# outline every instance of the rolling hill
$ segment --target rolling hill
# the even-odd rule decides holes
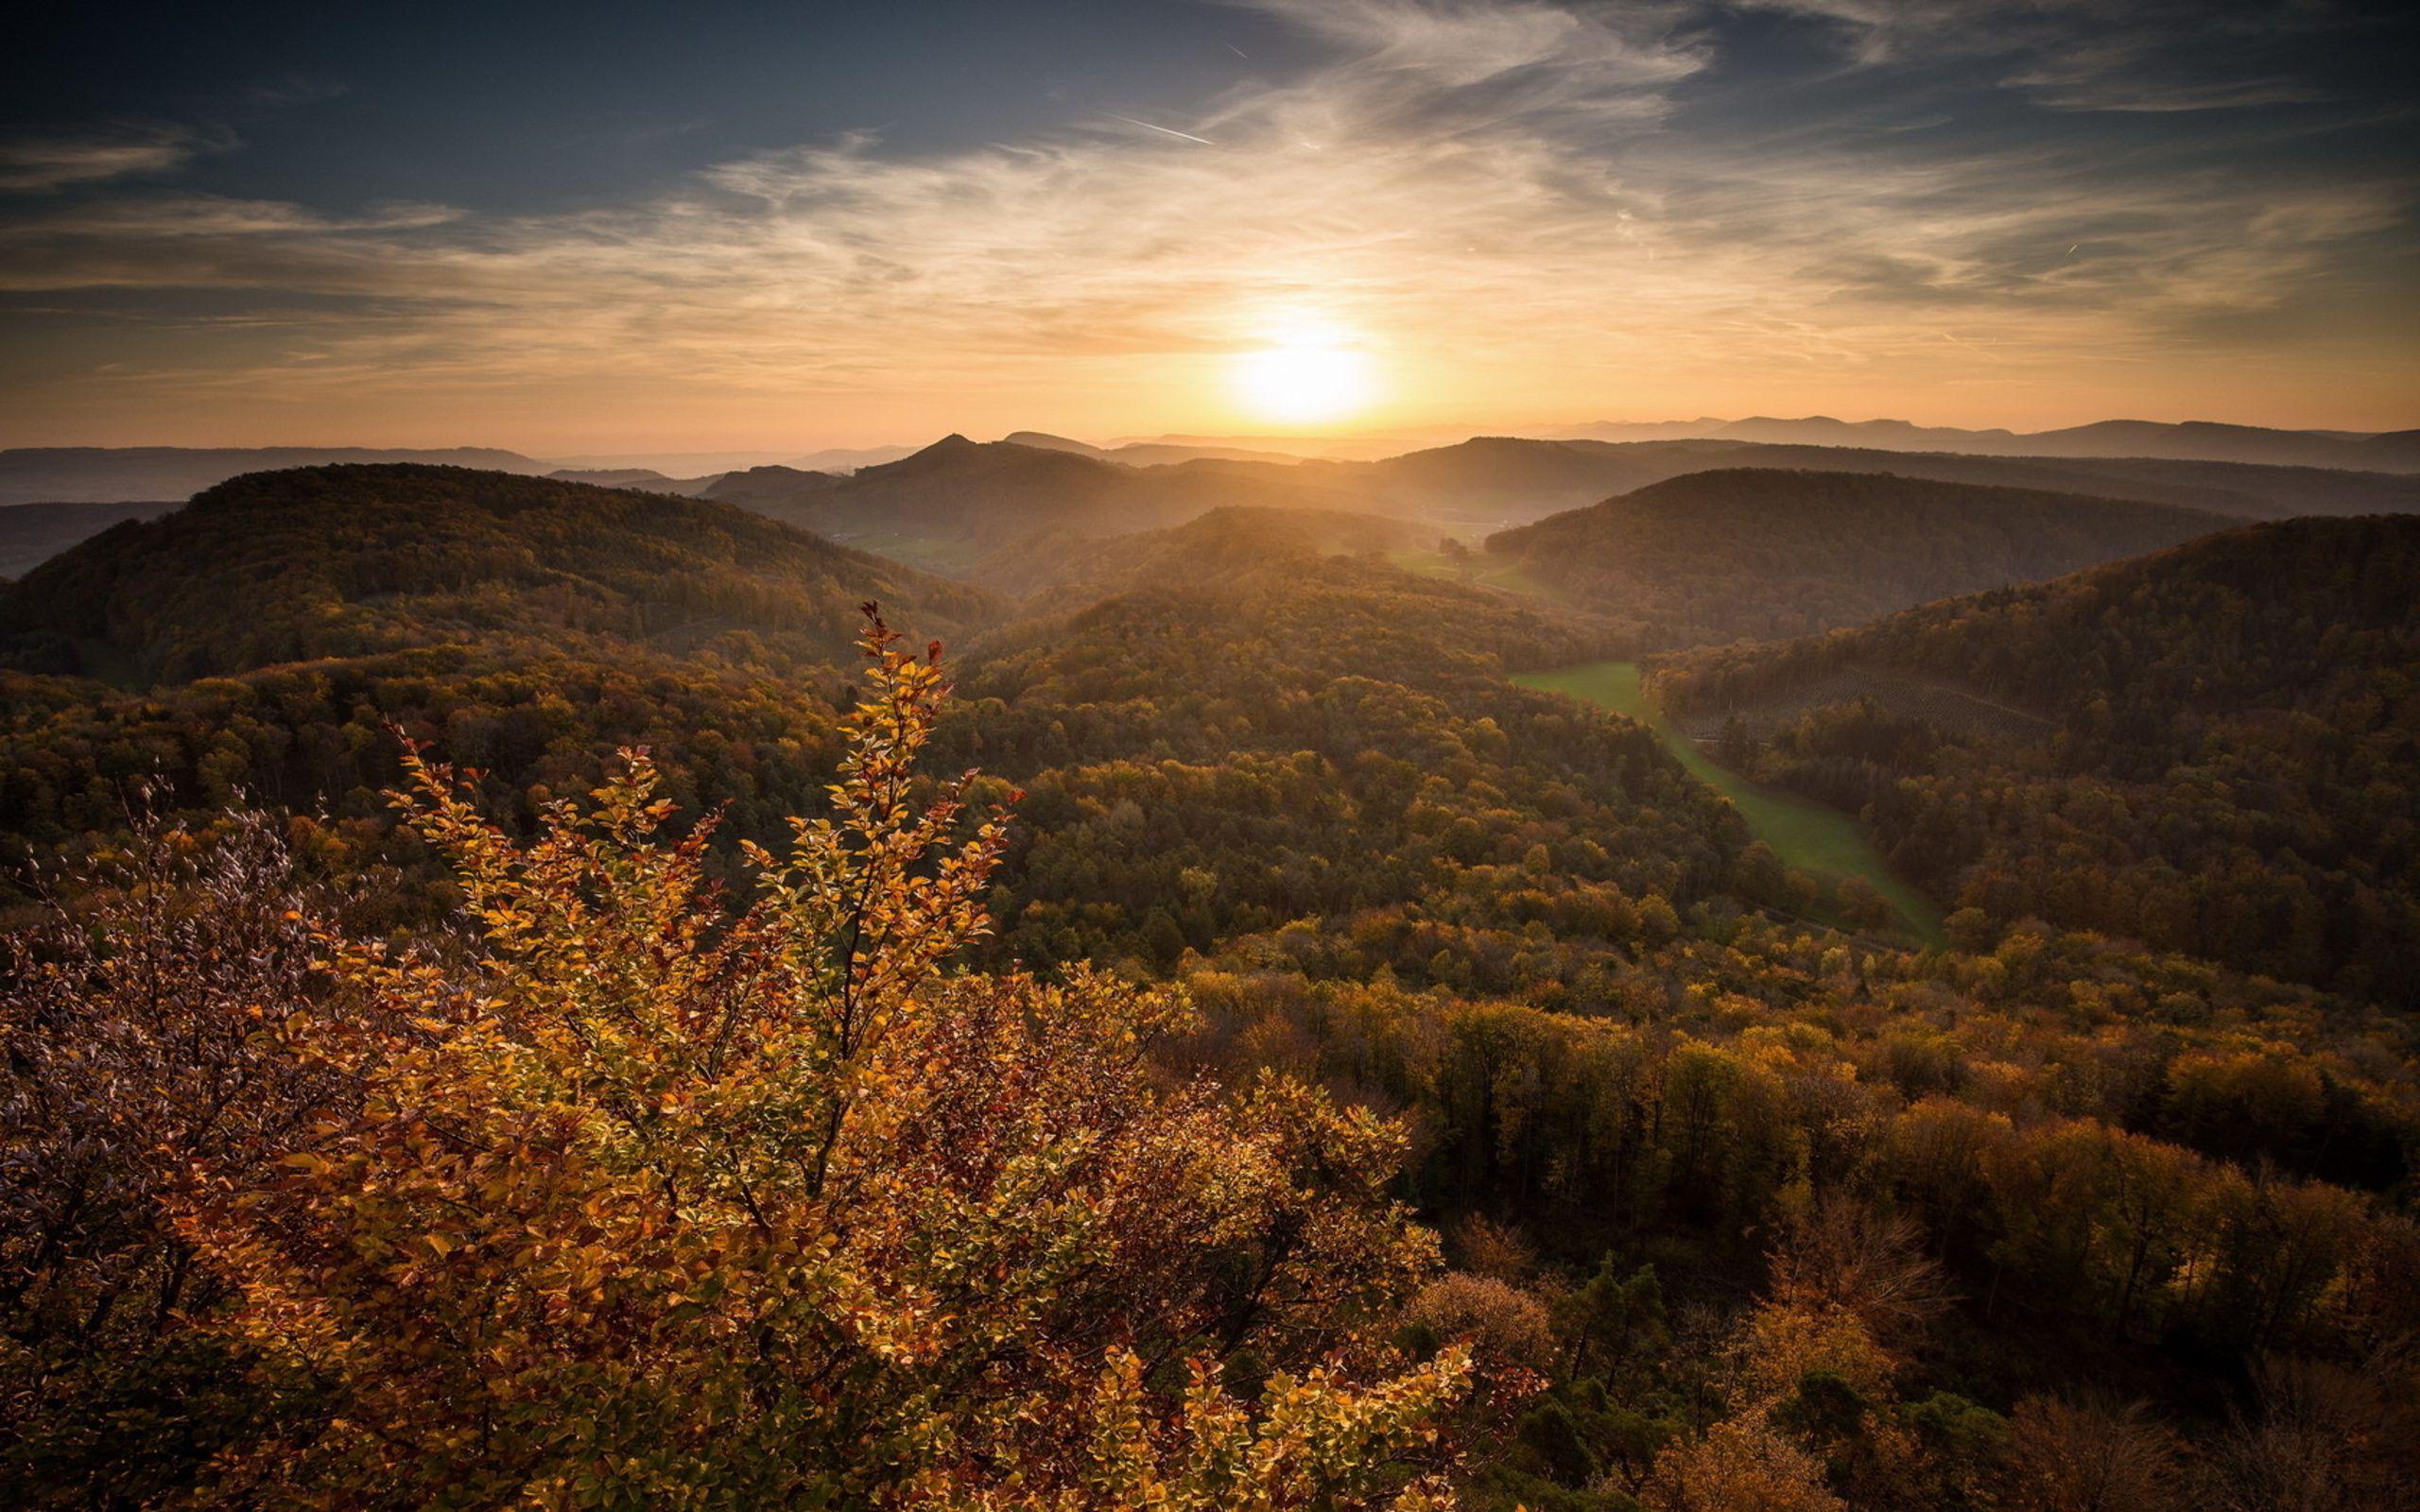
[[[2136,458],[2067,458],[1971,455],[1847,447],[1704,441],[1598,444],[1629,458],[1653,480],[1686,472],[1737,467],[1895,474],[1942,482],[2040,490],[2175,505],[2253,521],[2306,514],[2340,515],[2420,510],[2420,478],[2380,472],[2242,463]]]
[[[1689,473],[1488,538],[1487,552],[1578,603],[1616,618],[1636,649],[1660,649],[1730,640],[1781,637],[1860,622],[1931,599],[2058,575],[2226,527],[2225,517],[2168,506],[1871,474],[1737,469]]]
[[[1299,459],[1292,455],[1274,451],[1209,444],[1189,444],[1178,441],[1137,441],[1105,447],[1047,433],[1019,430],[1001,438],[1007,443],[1072,453],[1137,467],[1174,464],[1201,460],[1246,461],[1288,464]]]
[[[551,466],[510,451],[488,448],[456,448],[437,450],[299,447],[203,449],[172,447],[98,448],[70,447],[0,449],[0,505],[34,502],[105,502],[124,500],[182,500],[234,476],[253,472],[339,464],[414,463],[531,474],[546,473]]]
[[[414,465],[346,465],[252,474],[221,485],[159,520],[118,525],[37,569],[0,598],[0,623],[17,641],[17,657],[141,679],[177,681],[296,661],[361,655],[453,640],[527,635],[556,647],[625,645],[683,652],[730,636],[805,661],[845,656],[857,602],[876,598],[938,629],[984,622],[998,609],[988,594],[818,539],[725,504],[494,472]]]
[[[1617,442],[1663,439],[1720,439],[1759,443],[2054,458],[2143,458],[2397,472],[2420,472],[2420,447],[2409,431],[2381,435],[2273,428],[2202,421],[2169,422],[2115,420],[2036,432],[1919,425],[1889,418],[1847,422],[1825,415],[1790,419],[1759,416],[1743,419],[1640,423],[1611,422],[1571,428],[1565,436]]]
[[[154,518],[179,507],[176,502],[115,502],[35,503],[0,506],[0,579],[21,576],[44,560],[121,522]]]
[[[1376,461],[1307,461],[1300,464],[1200,463],[1267,482],[1315,485],[1354,508],[1432,519],[1469,536],[1526,523],[1685,473],[1742,468],[1895,474],[1949,483],[2036,490],[2172,505],[2251,521],[2303,514],[2342,515],[2420,509],[2420,477],[2380,472],[2150,458],[2008,456],[1703,438],[1616,441],[1479,438]]]
[[[1107,538],[1089,538],[1050,531],[989,555],[966,575],[972,581],[1012,593],[1098,594],[1133,588],[1156,581],[1181,580],[1292,559],[1378,555],[1416,547],[1434,536],[1409,522],[1366,513],[1229,506],[1213,509],[1176,526]]]
[[[1367,507],[1428,517],[1466,528],[1530,520],[1670,475],[1660,469],[1662,458],[1639,458],[1617,447],[1509,438],[1476,438],[1459,444],[1418,451],[1374,462],[1305,462],[1295,470],[1302,477],[1361,498]]]
[[[781,465],[764,465],[727,473],[707,482],[700,491],[700,496],[750,508],[780,507],[836,483],[840,475]]]
[[[614,468],[595,470],[559,469],[544,474],[554,480],[589,484],[601,487],[695,496],[703,494],[726,474],[712,473],[692,477],[672,477],[650,468]]]
[[[711,493],[793,524],[931,570],[964,572],[991,554],[1048,532],[1073,541],[1107,537],[1174,524],[1221,506],[1326,507],[1340,502],[1285,469],[1275,475],[1227,472],[1233,464],[1205,462],[1138,468],[1075,452],[1007,442],[977,443],[955,434],[900,461],[864,468],[843,479],[808,474],[770,478],[766,468],[726,478]]]
[[[1609,428],[1665,438],[1618,440],[1483,438],[1368,460],[1302,459],[1214,438],[1171,438],[1103,448],[1031,431],[983,447],[956,435],[908,455],[881,447],[691,477],[633,466],[554,469],[518,454],[473,449],[423,453],[340,449],[41,449],[0,452],[0,503],[181,499],[246,471],[328,463],[397,461],[465,466],[726,500],[934,571],[965,571],[990,554],[1046,530],[1087,539],[1167,526],[1219,506],[1340,509],[1431,521],[1470,539],[1688,472],[1744,467],[1897,474],[1945,482],[2042,490],[2168,504],[2249,519],[2420,510],[2420,477],[2405,468],[2415,432],[2363,438],[2320,437],[2330,467],[2143,456],[1979,455],[1956,448],[1919,452],[1872,445],[1781,443],[1803,430],[1769,429],[1772,440],[1668,437],[1672,427]],[[1834,423],[1822,434],[1835,440],[1877,438],[1867,427]],[[1930,431],[1883,439],[1927,441]]]
[[[922,793],[974,766],[972,809],[1020,795],[968,965],[1073,982],[1076,963],[1184,993],[1180,1032],[1107,1040],[1117,1063],[1148,1052],[1171,1091],[1278,1069],[1318,1083],[1272,1115],[1394,1147],[1365,1109],[1399,1114],[1411,1134],[1402,1180],[1468,1270],[1422,1288],[1442,1328],[1512,1313],[1541,1368],[1599,1340],[1615,1374],[1552,1382],[1505,1438],[1584,1452],[1527,1465],[1490,1506],[1575,1505],[1620,1464],[1653,1465],[1670,1415],[1775,1318],[1783,1412],[1999,1449],[2015,1391],[2241,1371],[2282,1348],[2350,1361],[2412,1297],[2408,1200],[2420,1145],[2408,1040],[2415,710],[2411,594],[2420,521],[2305,521],[2221,535],[2056,583],[1955,600],[1789,648],[1779,690],[1846,646],[1880,683],[2007,708],[2017,728],[1978,739],[1896,702],[1808,707],[1741,762],[1849,808],[1956,911],[1932,950],[1902,950],[1846,880],[1829,897],[1738,797],[1694,778],[1659,733],[1617,713],[1515,685],[1509,669],[1601,657],[1599,634],[1550,602],[1415,576],[1374,557],[1417,526],[1370,516],[1233,507],[1114,539],[1050,533],[1051,499],[994,488],[1029,534],[992,565],[1066,584],[1022,610],[714,502],[445,469],[369,467],[242,477],[160,521],[116,526],[0,595],[19,648],[119,681],[0,670],[0,850],[41,855],[44,891],[84,853],[129,856],[129,811],[172,804],[192,821],[155,868],[103,871],[43,936],[72,950],[139,877],[177,885],[231,824],[286,839],[299,879],[341,885],[336,927],[394,949],[509,930],[544,944],[627,1022],[629,963],[685,974],[722,916],[646,954],[612,905],[698,861],[726,898],[746,894],[740,838],[781,845],[794,816],[822,814],[842,749],[837,716],[869,687],[823,628],[872,594],[918,640],[959,628]],[[548,857],[536,880],[576,934],[528,936],[515,908],[461,913],[461,885],[392,812],[405,737],[467,771],[477,807],[521,841],[637,747],[660,765],[679,861],[626,868],[610,838],[576,848],[611,880],[589,888]],[[1944,485],[1827,472],[1772,485],[1841,499],[1791,539],[1805,557],[1834,535],[1910,574],[2039,542],[1934,532],[1939,518],[2031,519],[1997,498],[1943,510]],[[187,1380],[252,1413],[251,1369],[167,1334],[53,1397],[68,1495],[82,1498],[131,1390],[138,1427]],[[177,991],[155,944],[242,967],[257,932],[210,934],[216,899],[285,902],[241,873],[151,899],[104,1019],[56,994],[44,1018],[106,1050]],[[1818,1255],[1791,1284],[1956,1292],[1955,1313],[1908,1324],[1908,1399],[1861,1331],[1841,1333],[1875,1399],[1807,1368],[1837,1325],[1757,1295],[1774,1255]],[[15,1057],[10,1068],[68,1066],[106,1119],[128,1086],[173,1100],[148,1060]],[[925,485],[1037,475],[1028,447],[944,452]],[[1238,487],[1216,463],[1144,470],[1069,455],[1048,475]],[[709,1026],[752,1000],[754,953],[695,973]],[[90,1356],[83,1292],[43,1315],[46,1362]],[[249,974],[210,975],[240,1054],[261,1046]],[[1738,671],[1743,698],[1773,648],[1710,653],[1668,673]],[[2041,530],[2161,510],[2063,499]],[[1718,473],[1645,490],[1689,503],[1748,487]],[[1161,494],[1079,498],[1085,530]],[[1075,993],[1042,1000],[1030,1027],[1082,1026]],[[899,487],[934,529],[990,526]],[[2377,996],[2364,1003],[2227,970],[2221,962]],[[1729,569],[1748,601],[1794,560]],[[1280,1141],[1272,1180],[1328,1180]],[[1291,1219],[1238,1242],[1239,1263],[1297,1231]],[[11,873],[0,870],[0,913],[35,913]],[[2162,954],[2028,915],[2202,953]],[[500,974],[461,982],[463,1005],[497,1002]],[[969,1107],[1003,1085],[970,1060]],[[631,1125],[617,1102],[594,1125],[614,1141]],[[1079,1081],[1106,1059],[1049,1061]]]
[[[1703,728],[1735,719],[1760,748],[1761,775],[1861,811],[1907,874],[1997,920],[2037,917],[2221,959],[2251,971],[2407,1002],[2420,987],[2420,711],[2419,516],[2281,521],[2233,530],[2048,582],[1927,605],[1868,626],[1781,644],[1699,651],[1662,669],[1655,683],[1664,700]],[[1992,727],[1932,713],[1926,689],[2013,715]]]
[[[587,792],[626,747],[649,749],[684,809],[722,815],[730,833],[777,839],[786,816],[813,812],[833,774],[836,709],[853,701],[859,603],[876,599],[894,624],[920,636],[960,635],[1005,611],[997,596],[832,543],[725,504],[516,475],[404,464],[318,468],[242,476],[161,519],[114,526],[0,591],[0,837],[62,856],[120,832],[131,806],[153,800],[202,812],[241,799],[319,816],[318,844],[381,877],[382,909],[423,908],[419,851],[389,852],[391,815],[383,794],[399,782],[404,737],[467,769],[493,811],[526,822],[548,795]]]

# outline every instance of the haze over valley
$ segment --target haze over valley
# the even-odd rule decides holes
[[[1328,1512],[2389,1512],[2420,1498],[2420,269],[2406,15],[2384,7],[1648,0],[1283,0],[998,6],[73,9],[26,22],[0,111],[0,1503],[37,1509],[618,1506]]]

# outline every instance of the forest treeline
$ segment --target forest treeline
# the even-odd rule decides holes
[[[2230,962],[2242,969],[2410,1004],[2420,985],[2420,697],[2412,675],[2420,657],[2420,518],[2386,516],[2263,524],[2051,583],[1917,609],[1870,627],[1785,645],[1703,653],[1662,670],[1655,684],[1671,704],[1709,721],[1842,668],[1880,668],[1934,677],[2050,720],[2042,739],[1959,738],[1878,701],[1813,710],[1773,731],[1756,757],[1760,773],[1862,814],[1899,867],[1945,898],[2007,920],[2035,916]]]
[[[1948,947],[1917,952],[1805,921],[1798,881],[1637,724],[1507,681],[1506,669],[1604,655],[1603,627],[1237,516],[1151,540],[1101,593],[1037,600],[935,649],[881,631],[864,655],[823,655],[856,615],[673,639],[643,620],[664,545],[564,495],[409,474],[448,495],[458,546],[527,552],[528,578],[438,584],[359,597],[300,525],[285,537],[294,593],[379,629],[353,650],[202,677],[161,647],[234,645],[244,606],[193,598],[118,641],[121,679],[9,673],[4,830],[42,858],[9,906],[1,1495],[24,1505],[819,1504],[1547,1509],[2399,1507],[2420,1489],[2420,1236],[2412,1210],[2420,1125],[2412,1022],[2378,976],[2281,972],[2007,895],[1949,891]],[[2066,724],[2063,675],[2201,711],[2200,759],[2229,759],[2242,729],[2335,724],[2353,804],[2409,776],[2409,627],[2346,547],[2276,528],[1791,646],[1710,652],[1666,674],[1740,699],[1867,633],[1942,649],[1889,660]],[[692,570],[828,608],[849,562],[786,530],[801,576],[753,549]],[[2143,811],[2175,778],[2143,727],[2085,762],[2066,731],[2044,747]],[[77,642],[58,600],[9,597],[23,660]],[[79,547],[60,570],[101,582],[153,550],[131,532]],[[1886,711],[1827,713],[1897,733],[1878,767],[1955,743]],[[605,585],[614,612],[548,631],[562,575]],[[2063,858],[2014,826],[1990,831],[2016,876]],[[300,516],[372,470],[336,470],[276,498]],[[2396,530],[2350,522],[2394,582]],[[2238,627],[2196,674],[2190,625]],[[1784,730],[1750,759],[1800,761]]]

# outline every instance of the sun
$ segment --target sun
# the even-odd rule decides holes
[[[1273,338],[1269,344],[1238,353],[1233,360],[1232,384],[1240,405],[1264,420],[1288,424],[1313,423],[1340,419],[1357,412],[1368,404],[1374,387],[1368,355],[1340,334],[1321,329],[1297,329]]]

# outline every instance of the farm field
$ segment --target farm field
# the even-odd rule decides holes
[[[1721,793],[1739,810],[1753,835],[1770,845],[1784,863],[1827,884],[1854,875],[1872,885],[1894,906],[1910,932],[1930,948],[1944,943],[1938,909],[1924,895],[1897,877],[1848,816],[1824,804],[1752,782],[1714,762],[1646,696],[1635,662],[1607,661],[1514,676],[1513,682],[1591,702],[1647,724],[1691,774]]]

